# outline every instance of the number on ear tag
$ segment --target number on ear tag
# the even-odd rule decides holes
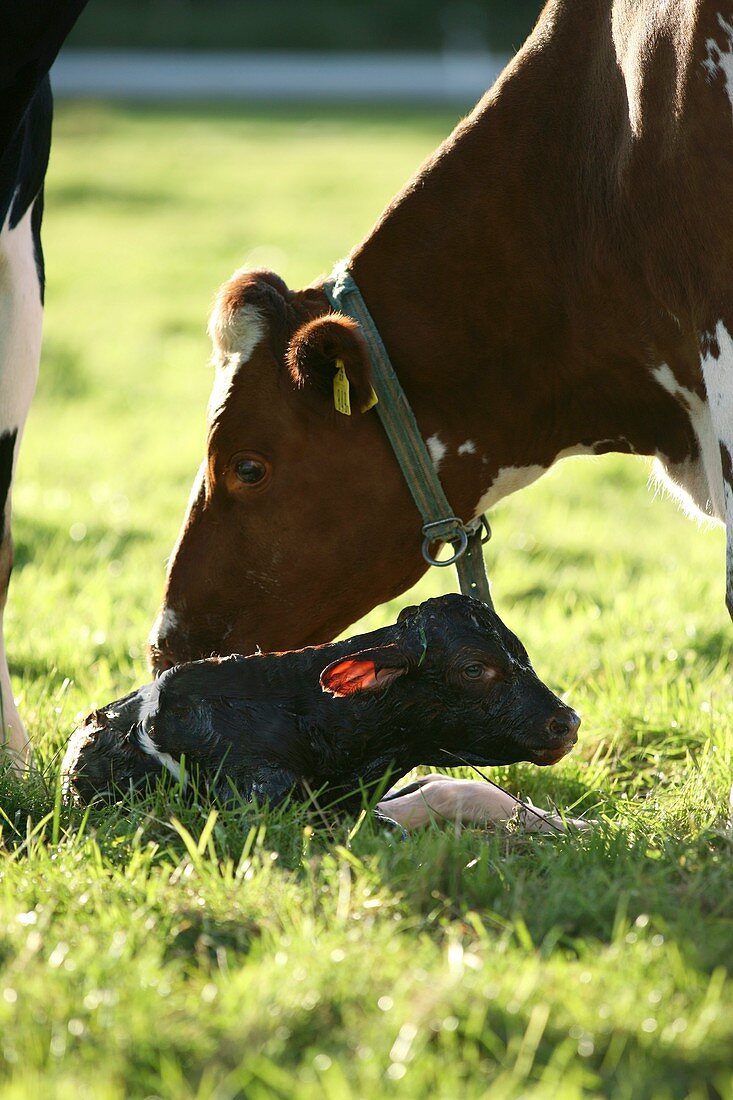
[[[342,414],[347,416],[351,416],[350,395],[350,387],[343,361],[337,360],[336,365],[337,369],[333,381],[333,388],[334,404],[337,411]]]

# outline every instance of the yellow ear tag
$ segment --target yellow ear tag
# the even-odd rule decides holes
[[[361,412],[365,413],[371,409],[378,404],[378,397],[372,386],[370,390],[370,396],[368,400],[362,407]]]
[[[336,365],[337,369],[333,381],[333,388],[334,404],[337,411],[342,414],[347,416],[351,416],[350,395],[350,387],[344,364],[342,360],[337,360]]]

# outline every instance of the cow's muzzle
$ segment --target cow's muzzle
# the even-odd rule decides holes
[[[546,722],[542,739],[530,747],[530,761],[541,766],[548,766],[556,763],[571,751],[578,739],[578,732],[581,722],[579,715],[573,710],[563,704],[556,711]]]

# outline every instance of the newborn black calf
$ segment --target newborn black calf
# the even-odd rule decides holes
[[[395,625],[340,642],[290,653],[207,659],[171,668],[153,682],[90,715],[72,737],[63,766],[68,792],[81,802],[140,785],[167,770],[179,778],[184,755],[186,771],[195,770],[214,795],[277,803],[290,796],[300,800],[322,789],[322,804],[354,809],[361,805],[363,790],[373,790],[388,772],[394,781],[419,764],[451,766],[464,762],[489,766],[527,760],[544,766],[558,761],[575,743],[580,719],[537,678],[523,646],[487,605],[463,596],[447,595],[404,610]]]

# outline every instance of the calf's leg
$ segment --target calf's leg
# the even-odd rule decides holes
[[[591,828],[592,822],[569,819],[526,805],[513,796],[489,783],[477,780],[454,779],[438,774],[423,777],[410,785],[390,791],[377,806],[378,811],[408,829],[424,827],[434,822],[452,822],[470,824],[506,823],[516,819],[524,831],[547,833],[565,831],[567,825],[580,830]]]

